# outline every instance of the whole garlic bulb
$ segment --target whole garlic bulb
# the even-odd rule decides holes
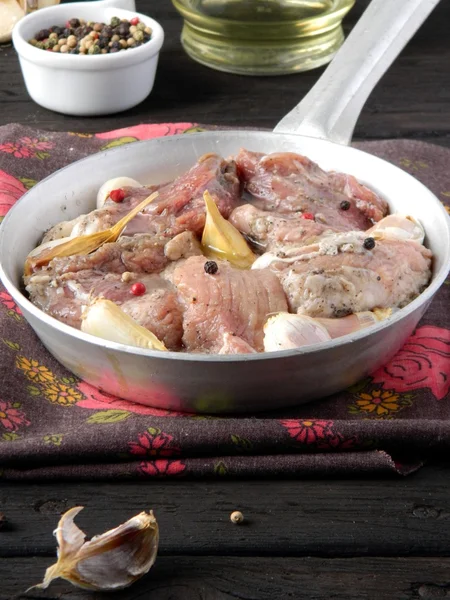
[[[148,572],[155,562],[158,548],[159,538],[158,525],[152,511],[140,513],[121,525],[85,542],[85,535],[74,523],[74,519],[84,507],[74,507],[65,513],[60,520],[55,533],[58,543],[58,562],[47,569],[43,582],[33,587],[45,590],[54,579],[61,578],[66,580],[78,587],[91,590],[113,590],[126,588]]]

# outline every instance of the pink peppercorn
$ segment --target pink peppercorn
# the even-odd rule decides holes
[[[125,197],[125,192],[120,188],[118,189],[112,190],[109,195],[110,199],[117,203],[119,203],[123,201]]]
[[[131,287],[130,291],[132,295],[139,296],[143,295],[146,291],[146,289],[145,285],[141,282],[135,282]]]

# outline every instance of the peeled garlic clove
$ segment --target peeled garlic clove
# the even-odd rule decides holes
[[[135,320],[124,312],[121,308],[111,301],[103,298],[96,298],[84,311],[82,317],[81,330],[86,333],[114,342],[144,348],[151,350],[168,351],[165,346],[152,332],[138,324]]]
[[[329,340],[332,338],[326,328],[315,319],[309,317],[304,315],[293,314],[281,312],[269,318],[264,327],[264,350],[267,352],[292,349],[310,345]]]
[[[382,219],[366,232],[373,235],[377,239],[390,239],[408,241],[414,241],[423,244],[425,232],[421,224],[411,216],[396,214],[392,214]]]
[[[208,191],[205,191],[203,195],[206,207],[206,220],[201,243],[204,254],[208,257],[226,260],[234,266],[244,269],[250,268],[256,257],[251,251],[247,243],[241,233],[227,220],[221,215],[213,199]]]
[[[159,543],[159,531],[157,522],[152,511],[140,513],[115,529],[110,530],[85,542],[86,535],[74,524],[74,518],[84,507],[75,507],[66,512],[62,517],[55,532],[58,544],[58,562],[47,569],[43,582],[33,587],[45,590],[54,579],[61,578],[66,580],[78,587],[91,590],[111,590],[122,589],[132,584],[148,572],[155,562]]]
[[[127,177],[123,176],[111,179],[105,182],[100,188],[97,194],[97,203],[96,201],[97,208],[102,208],[108,198],[111,191],[117,189],[126,187],[130,187],[139,188],[144,186],[140,183],[134,179]]]

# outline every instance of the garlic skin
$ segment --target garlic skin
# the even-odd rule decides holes
[[[369,327],[391,316],[393,309],[373,309],[375,310],[356,313],[340,318],[333,319],[329,318],[312,318],[301,314],[279,313],[269,318],[264,327],[264,348],[265,352],[292,349],[312,345],[340,337]]]
[[[75,525],[74,519],[84,507],[73,507],[62,516],[54,533],[58,541],[57,563],[47,569],[43,581],[33,588],[46,589],[55,578],[63,578],[79,588],[91,590],[113,590],[122,589],[132,584],[148,572],[155,562],[158,549],[159,537],[158,525],[152,511],[140,513],[121,525],[85,542],[86,535]]]
[[[143,348],[152,350],[167,351],[166,346],[149,330],[138,324],[134,319],[124,312],[121,308],[111,301],[101,297],[95,299],[83,312],[82,319],[81,330],[86,333],[114,342]]]
[[[325,327],[332,339],[346,335],[366,328],[376,324],[381,321],[389,317],[392,313],[392,309],[374,309],[374,311],[367,311],[359,312],[340,318],[333,319],[331,318],[316,318],[315,320]]]
[[[421,224],[411,216],[396,214],[386,216],[378,222],[370,229],[366,233],[371,235],[376,239],[390,239],[406,241],[413,241],[423,245],[425,236],[425,232]]]
[[[212,197],[208,191],[205,191],[203,196],[206,207],[206,219],[201,242],[203,253],[209,258],[213,258],[225,260],[237,268],[246,269],[250,268],[256,257],[250,249],[246,241],[240,232],[227,220],[221,215]]]
[[[97,195],[96,205],[97,209],[102,208],[108,198],[111,191],[117,189],[125,187],[131,187],[138,188],[143,187],[141,183],[134,179],[125,176],[121,176],[106,181],[100,188]]]

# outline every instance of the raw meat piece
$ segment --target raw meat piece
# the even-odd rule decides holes
[[[402,241],[390,239],[378,240],[373,250],[365,250],[363,243],[368,234],[361,232],[349,232],[325,236],[316,244],[304,247],[292,252],[291,256],[282,260],[275,257],[270,267],[279,277],[288,298],[290,311],[316,317],[341,317],[351,313],[373,310],[375,308],[404,307],[420,293],[428,283],[431,275],[431,252],[422,245],[412,241]]]
[[[266,155],[241,149],[236,158],[239,176],[244,183],[244,189],[253,199],[256,206],[264,210],[283,213],[300,212],[312,213],[318,223],[328,225],[338,230],[365,230],[387,213],[388,207],[386,202],[351,176],[338,173],[326,173],[315,163],[303,156],[293,153],[275,153]],[[340,208],[342,202],[348,202],[350,206],[345,211]]]
[[[237,354],[256,353],[256,350],[241,338],[228,333],[225,333],[222,340],[223,344],[218,353],[223,355],[228,354]]]
[[[222,215],[227,218],[239,200],[240,184],[237,176],[235,162],[227,161],[215,154],[207,154],[200,158],[191,169],[173,181],[158,188],[159,196],[131,221],[124,230],[124,235],[131,236],[141,233],[167,238],[171,238],[184,231],[191,231],[200,236],[205,222],[205,207],[202,194],[207,189],[213,197]],[[57,225],[44,236],[43,242],[69,235],[73,237],[108,229],[116,223],[141,201],[152,193],[158,186],[138,188],[124,188],[131,194],[120,203],[108,200],[101,209],[97,209],[72,221]]]
[[[280,283],[276,276],[268,270],[258,271],[245,271],[232,268],[227,262],[217,261],[219,268],[216,274],[210,275],[205,272],[204,266],[207,259],[195,256],[186,260],[173,272],[173,281],[177,288],[179,297],[185,308],[183,326],[184,332],[183,341],[187,351],[206,352],[218,352],[223,347],[224,333],[239,337],[257,351],[263,351],[263,326],[269,314],[287,310],[287,302]]]
[[[335,230],[332,227],[318,223],[312,220],[302,218],[296,213],[280,213],[273,211],[263,211],[250,204],[246,204],[235,208],[228,220],[242,233],[261,251],[272,251],[290,244],[305,245],[312,243],[323,234]]]
[[[80,328],[83,308],[94,298],[103,297],[117,304],[140,324],[153,332],[170,350],[179,350],[181,346],[182,330],[182,308],[178,301],[176,291],[171,284],[157,275],[143,275],[137,276],[129,273],[125,277],[115,273],[104,274],[100,271],[84,270],[74,273],[68,273],[56,276],[41,272],[30,277],[26,290],[34,304],[50,315],[72,327]],[[133,296],[130,292],[131,285],[137,281],[143,282],[147,291],[141,296]]]
[[[94,269],[106,273],[121,273],[128,271],[139,273],[156,273],[162,271],[169,261],[164,252],[165,240],[144,234],[138,234],[132,237],[126,236],[120,237],[117,242],[104,244],[100,248],[88,255],[78,255],[67,257],[54,258],[47,267],[42,268],[42,273],[49,272],[58,275]]]

